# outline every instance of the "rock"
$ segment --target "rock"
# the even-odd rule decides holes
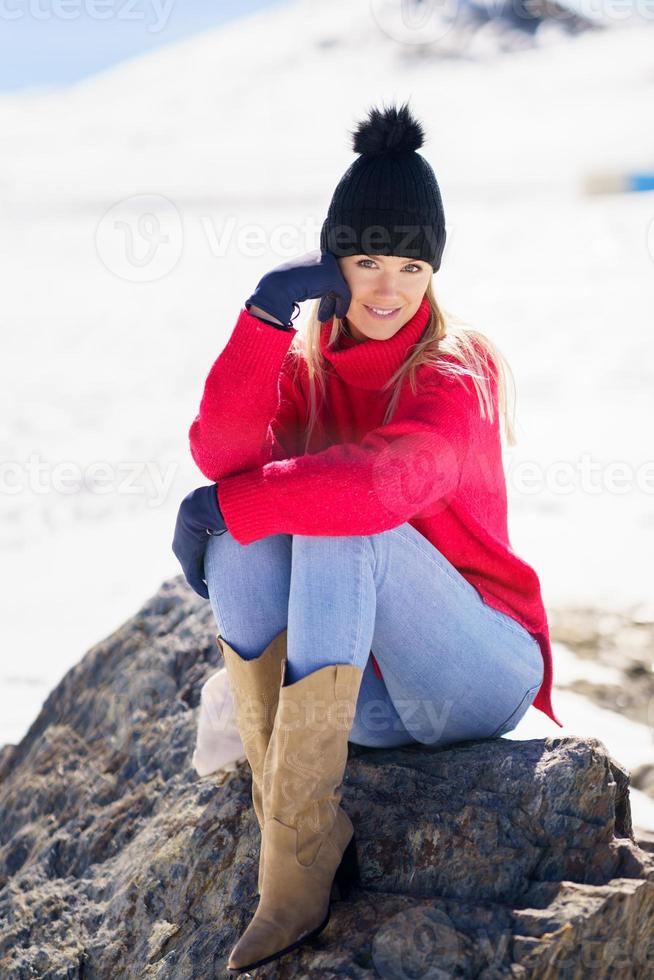
[[[226,957],[255,911],[259,840],[247,763],[201,779],[191,765],[201,687],[221,664],[211,608],[178,578],[169,581],[129,622],[93,648],[61,679],[20,744],[0,749],[0,975],[4,977],[185,978],[226,976]],[[362,881],[351,902],[334,902],[330,924],[313,943],[283,958],[285,977],[451,977],[616,978],[650,976],[654,962],[654,857],[634,840],[629,809],[629,776],[598,739],[552,738],[519,742],[503,738],[432,749],[416,745],[385,751],[351,745],[342,800],[356,827]],[[258,972],[278,976],[279,961]]]

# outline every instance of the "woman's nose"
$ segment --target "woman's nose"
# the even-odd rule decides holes
[[[391,300],[397,298],[399,285],[395,274],[391,273],[383,273],[375,284],[375,295],[380,302],[386,298]]]

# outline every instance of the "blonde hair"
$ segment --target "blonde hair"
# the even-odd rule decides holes
[[[425,293],[430,305],[431,315],[421,339],[412,349],[411,354],[391,377],[381,390],[394,389],[383,420],[384,426],[391,420],[397,407],[404,380],[408,376],[412,391],[416,394],[416,372],[421,365],[430,364],[440,373],[457,376],[470,376],[477,392],[482,419],[494,420],[494,408],[489,373],[496,379],[499,411],[502,416],[508,445],[515,445],[515,383],[510,366],[497,346],[485,335],[467,326],[464,320],[439,308],[430,278]],[[306,454],[318,416],[316,386],[321,388],[321,398],[325,399],[325,361],[320,345],[321,323],[317,316],[321,299],[315,299],[307,325],[295,334],[288,353],[296,359],[296,377],[300,358],[306,363],[310,389],[310,402],[305,444]],[[332,348],[340,335],[350,336],[342,319],[334,316],[327,346]],[[506,399],[508,377],[513,385],[513,419],[509,420]],[[442,355],[446,355],[456,361],[443,360]],[[488,362],[489,354],[494,364]]]

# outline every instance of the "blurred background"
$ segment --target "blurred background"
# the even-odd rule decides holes
[[[35,3],[17,0],[0,10],[1,483],[0,572],[2,579],[0,745],[20,741],[53,686],[87,649],[124,623],[168,578],[181,572],[170,546],[179,502],[188,491],[207,482],[190,457],[187,435],[211,365],[227,342],[245,298],[268,269],[318,246],[320,229],[334,187],[353,158],[348,133],[371,105],[408,100],[428,135],[422,151],[437,172],[448,223],[448,244],[434,287],[443,307],[490,336],[510,361],[516,384],[517,446],[504,448],[512,548],[539,574],[554,642],[555,709],[566,725],[562,730],[533,708],[510,738],[595,734],[632,773],[634,823],[654,829],[654,454],[651,434],[654,415],[654,129],[652,125],[654,2],[591,0],[440,0],[294,0]]]

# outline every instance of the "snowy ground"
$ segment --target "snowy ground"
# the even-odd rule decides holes
[[[651,600],[651,555],[654,549],[654,457],[650,433],[654,399],[651,317],[654,295],[654,195],[583,196],[582,179],[590,171],[652,167],[654,150],[645,135],[652,100],[651,24],[568,38],[550,35],[544,48],[498,58],[432,59],[374,19],[378,3],[300,0],[137,59],[57,94],[0,97],[0,259],[3,270],[3,348],[0,395],[4,472],[0,551],[3,615],[0,744],[21,738],[50,689],[90,646],[119,625],[168,577],[180,571],[170,545],[178,503],[188,490],[205,482],[188,453],[187,435],[209,367],[226,342],[242,303],[265,270],[316,245],[333,187],[353,158],[346,133],[371,105],[408,98],[430,137],[422,149],[440,178],[450,237],[436,285],[442,304],[494,338],[511,363],[517,386],[518,445],[505,450],[512,545],[540,574],[546,606],[588,604],[620,609]],[[554,705],[567,727],[560,729],[533,709],[525,719],[537,735],[599,734],[626,765],[629,722],[618,718],[614,737],[604,716],[577,696],[555,691]]]

